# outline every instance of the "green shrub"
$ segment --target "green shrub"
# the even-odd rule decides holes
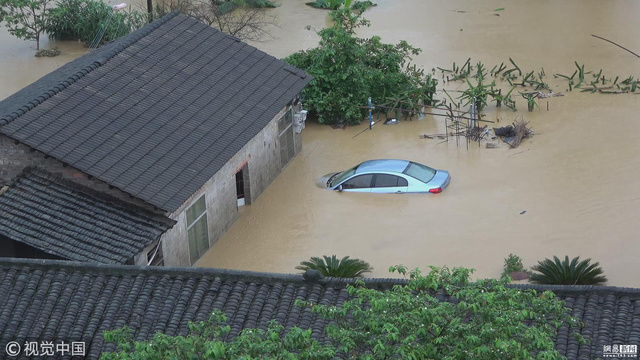
[[[591,259],[579,261],[579,256],[574,258],[570,262],[568,255],[561,261],[558,257],[554,256],[554,260],[546,259],[543,261],[539,261],[537,265],[533,266],[532,270],[539,273],[533,273],[530,279],[532,282],[540,284],[567,285],[591,285],[604,283],[608,280],[602,275],[603,271],[598,262],[590,264]]]
[[[344,1],[346,0],[317,0],[313,2],[308,2],[304,4],[317,8],[331,10],[336,10],[342,6],[349,7],[353,9],[361,10],[363,11],[373,6],[377,6],[378,5],[368,0],[362,1],[357,1],[353,2],[352,0]]]
[[[530,271],[526,270],[523,265],[522,260],[520,257],[514,254],[509,254],[509,256],[504,259],[504,264],[503,271],[501,277],[505,277],[510,276],[511,273],[516,272],[522,272],[530,274]]]
[[[366,262],[358,259],[349,259],[349,256],[346,256],[341,259],[337,259],[336,255],[329,257],[325,255],[323,258],[313,257],[308,261],[302,261],[299,266],[296,266],[296,269],[304,271],[309,270],[317,270],[324,276],[347,278],[361,277],[366,273],[370,272],[374,269]]]
[[[437,80],[409,63],[412,55],[417,55],[422,51],[412,46],[405,41],[401,41],[396,45],[383,43],[378,35],[368,38],[359,38],[355,36],[355,29],[361,26],[369,26],[369,22],[361,17],[362,11],[341,8],[330,13],[334,25],[317,32],[321,39],[318,47],[294,53],[285,59],[290,64],[304,70],[315,78],[301,93],[306,106],[311,112],[318,115],[318,123],[331,124],[344,120],[349,124],[359,124],[365,112],[361,107],[366,105],[369,96],[376,105],[386,104],[416,111],[420,109],[419,103],[432,106]]]
[[[211,0],[213,5],[217,6],[217,11],[222,15],[230,12],[238,8],[244,7],[257,8],[276,8],[277,6],[274,2],[267,0]]]
[[[50,38],[58,40],[80,40],[90,45],[99,33],[104,32],[101,40],[94,45],[98,46],[123,36],[145,25],[147,21],[147,15],[136,11],[122,12],[113,13],[112,7],[102,1],[82,0],[60,0],[57,7],[50,10],[47,20],[47,32]]]

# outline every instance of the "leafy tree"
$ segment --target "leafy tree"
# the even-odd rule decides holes
[[[39,43],[41,34],[46,28],[46,20],[49,10],[49,5],[55,0],[0,0],[0,21],[4,21],[10,34],[25,40],[35,40],[36,44],[36,50],[40,49]]]
[[[334,25],[317,32],[321,39],[318,47],[294,53],[284,60],[315,77],[302,93],[307,108],[318,115],[318,122],[330,124],[342,119],[351,124],[359,124],[365,111],[359,107],[366,105],[368,97],[372,97],[374,103],[379,104],[392,100],[399,100],[406,103],[431,105],[437,81],[423,71],[409,64],[410,56],[419,54],[421,50],[410,45],[404,40],[395,45],[382,43],[380,37],[362,38],[355,37],[355,29],[361,26],[369,26],[370,22],[361,17],[363,9],[352,9],[344,7],[330,13]]]
[[[551,291],[539,292],[506,287],[507,280],[488,279],[470,283],[469,278],[472,270],[461,268],[452,269],[431,267],[431,272],[425,277],[417,269],[410,272],[410,280],[408,286],[396,286],[391,291],[382,292],[364,287],[362,282],[347,289],[352,298],[339,307],[307,304],[334,323],[327,328],[328,334],[335,342],[338,349],[353,358],[364,359],[388,359],[392,358],[419,359],[556,359],[562,358],[554,347],[554,339],[561,324],[567,322],[572,325],[580,325],[576,319],[569,317],[563,302],[556,299]],[[439,301],[434,295],[437,289],[450,298],[455,296],[456,302]],[[406,275],[407,269],[402,266],[397,266],[390,269]],[[585,340],[575,334],[581,342]]]
[[[603,271],[598,262],[590,264],[591,259],[586,259],[579,262],[579,256],[574,258],[570,261],[567,255],[562,261],[555,255],[553,260],[547,258],[543,261],[539,261],[538,264],[532,267],[535,272],[530,279],[532,282],[542,284],[569,285],[588,285],[601,284],[607,281],[606,277],[602,275]]]
[[[313,257],[308,261],[302,261],[299,266],[296,266],[296,269],[304,271],[311,269],[313,270],[317,270],[324,276],[348,278],[362,277],[366,273],[370,272],[374,269],[366,262],[359,259],[349,259],[349,255],[338,260],[336,255],[329,257],[325,255],[323,258]]]
[[[272,321],[266,331],[245,329],[234,339],[227,342],[221,341],[230,333],[230,327],[223,324],[227,319],[216,311],[208,323],[190,324],[190,334],[186,337],[157,334],[151,342],[134,342],[128,329],[105,332],[105,340],[119,344],[116,352],[103,354],[103,359],[157,359],[161,358],[184,359],[331,359],[338,355],[352,359],[488,359],[562,359],[554,347],[554,338],[563,322],[575,330],[581,325],[576,319],[569,317],[563,301],[556,299],[553,292],[518,289],[505,286],[507,280],[484,280],[470,284],[469,279],[472,270],[461,268],[452,269],[431,267],[430,273],[423,277],[418,269],[410,272],[407,286],[395,286],[392,290],[382,291],[366,288],[362,280],[356,281],[355,286],[346,286],[351,297],[341,306],[320,305],[298,300],[295,305],[308,307],[328,320],[327,333],[332,342],[326,345],[320,345],[310,338],[311,330],[304,330],[294,327],[285,334],[281,326]],[[440,301],[435,297],[437,292],[457,301]],[[406,275],[408,270],[401,265],[390,269]],[[574,333],[580,342],[585,342],[582,337]]]

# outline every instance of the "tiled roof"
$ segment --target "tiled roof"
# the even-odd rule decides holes
[[[0,132],[166,211],[174,211],[221,168],[229,159],[266,126],[279,111],[295,97],[312,78],[302,71],[253,47],[185,15],[172,13],[139,30],[67,64],[6,99],[0,103]]]
[[[22,174],[8,184],[0,193],[0,234],[12,240],[21,242],[51,254],[70,260],[103,263],[123,264],[156,240],[176,222],[171,219],[155,214],[55,176],[41,170],[27,168]]]
[[[327,340],[324,333],[325,322],[319,315],[293,305],[296,299],[305,299],[313,303],[341,305],[348,297],[344,285],[352,280],[327,278],[320,282],[305,281],[301,275],[272,274],[200,268],[174,269],[127,266],[74,264],[48,260],[32,260],[0,259],[0,352],[8,341],[30,339],[37,341],[61,340],[66,341],[87,341],[88,358],[97,358],[101,352],[114,350],[114,344],[105,344],[102,335],[103,330],[120,328],[127,324],[132,329],[136,340],[150,339],[157,331],[171,335],[186,334],[188,321],[205,321],[212,310],[221,310],[227,314],[232,331],[231,336],[235,336],[244,328],[266,328],[268,320],[274,319],[287,328],[294,326],[312,329],[312,337],[322,342]],[[567,327],[562,327],[557,338],[556,348],[569,359],[590,359],[601,357],[604,344],[637,344],[640,340],[640,290],[609,287],[575,286],[515,286],[541,290],[550,289],[563,299],[575,315],[587,323],[581,333],[592,340],[588,345],[579,345],[576,340],[569,336]],[[366,279],[369,287],[381,289],[404,283],[402,279]]]

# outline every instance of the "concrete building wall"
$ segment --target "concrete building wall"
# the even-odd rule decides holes
[[[141,200],[135,198],[124,192],[112,187],[107,184],[57,160],[16,141],[0,133],[0,187],[20,174],[25,167],[38,167],[54,174],[62,175],[65,178],[80,184],[115,197],[123,201],[137,205],[151,211],[159,212],[153,206]]]
[[[282,170],[280,155],[280,148],[277,121],[290,107],[281,110],[267,126],[244,146],[239,152],[178,209],[168,216],[177,221],[176,225],[162,236],[164,258],[166,266],[188,266],[193,265],[190,260],[190,252],[187,231],[186,210],[196,202],[204,193],[206,204],[206,212],[210,247],[231,227],[238,216],[236,181],[235,176],[243,167],[247,165],[244,181],[249,184],[247,204],[253,203]],[[301,148],[301,134],[294,134],[296,155]]]

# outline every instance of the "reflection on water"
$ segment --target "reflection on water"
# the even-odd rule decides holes
[[[640,272],[636,256],[640,251],[640,223],[633,218],[640,212],[640,179],[637,175],[640,151],[637,95],[596,95],[571,92],[568,96],[539,100],[540,108],[528,113],[522,98],[517,104],[537,135],[512,151],[504,143],[497,149],[460,144],[418,138],[420,134],[445,133],[443,120],[429,116],[423,121],[402,121],[396,126],[379,125],[358,135],[367,125],[338,130],[309,123],[303,133],[303,149],[254,204],[240,208],[240,218],[196,265],[202,266],[291,273],[300,261],[322,254],[357,257],[372,263],[375,277],[388,276],[388,266],[400,263],[413,267],[429,264],[474,267],[479,277],[498,277],[505,257],[511,252],[522,256],[527,267],[551,255],[589,257],[599,261],[612,285],[640,287],[640,280],[631,274]],[[511,57],[524,69],[537,71],[544,67],[554,92],[566,92],[566,84],[551,78],[552,73],[573,73],[573,61],[587,64],[585,68],[623,77],[640,75],[638,58],[589,34],[597,34],[638,52],[640,48],[640,28],[634,26],[640,3],[632,1],[488,1],[377,0],[378,6],[365,12],[373,26],[360,30],[363,36],[378,34],[388,43],[404,39],[425,50],[413,60],[427,69],[463,63],[469,57],[483,61],[489,68]],[[374,158],[403,158],[450,171],[453,179],[449,188],[439,195],[396,195],[337,193],[315,187],[316,177]],[[64,54],[53,59],[32,57],[35,44],[14,39],[3,28],[0,32],[1,99],[86,51],[78,43],[59,43]],[[289,0],[273,11],[280,18],[281,27],[273,30],[274,40],[253,44],[279,58],[317,44],[317,35],[303,29],[307,25],[321,29],[327,22],[326,12],[302,5],[306,0]],[[516,113],[490,105],[486,110],[488,119],[505,126],[514,120]],[[456,88],[457,84],[443,84],[447,88]],[[504,7],[497,15],[491,10]]]

